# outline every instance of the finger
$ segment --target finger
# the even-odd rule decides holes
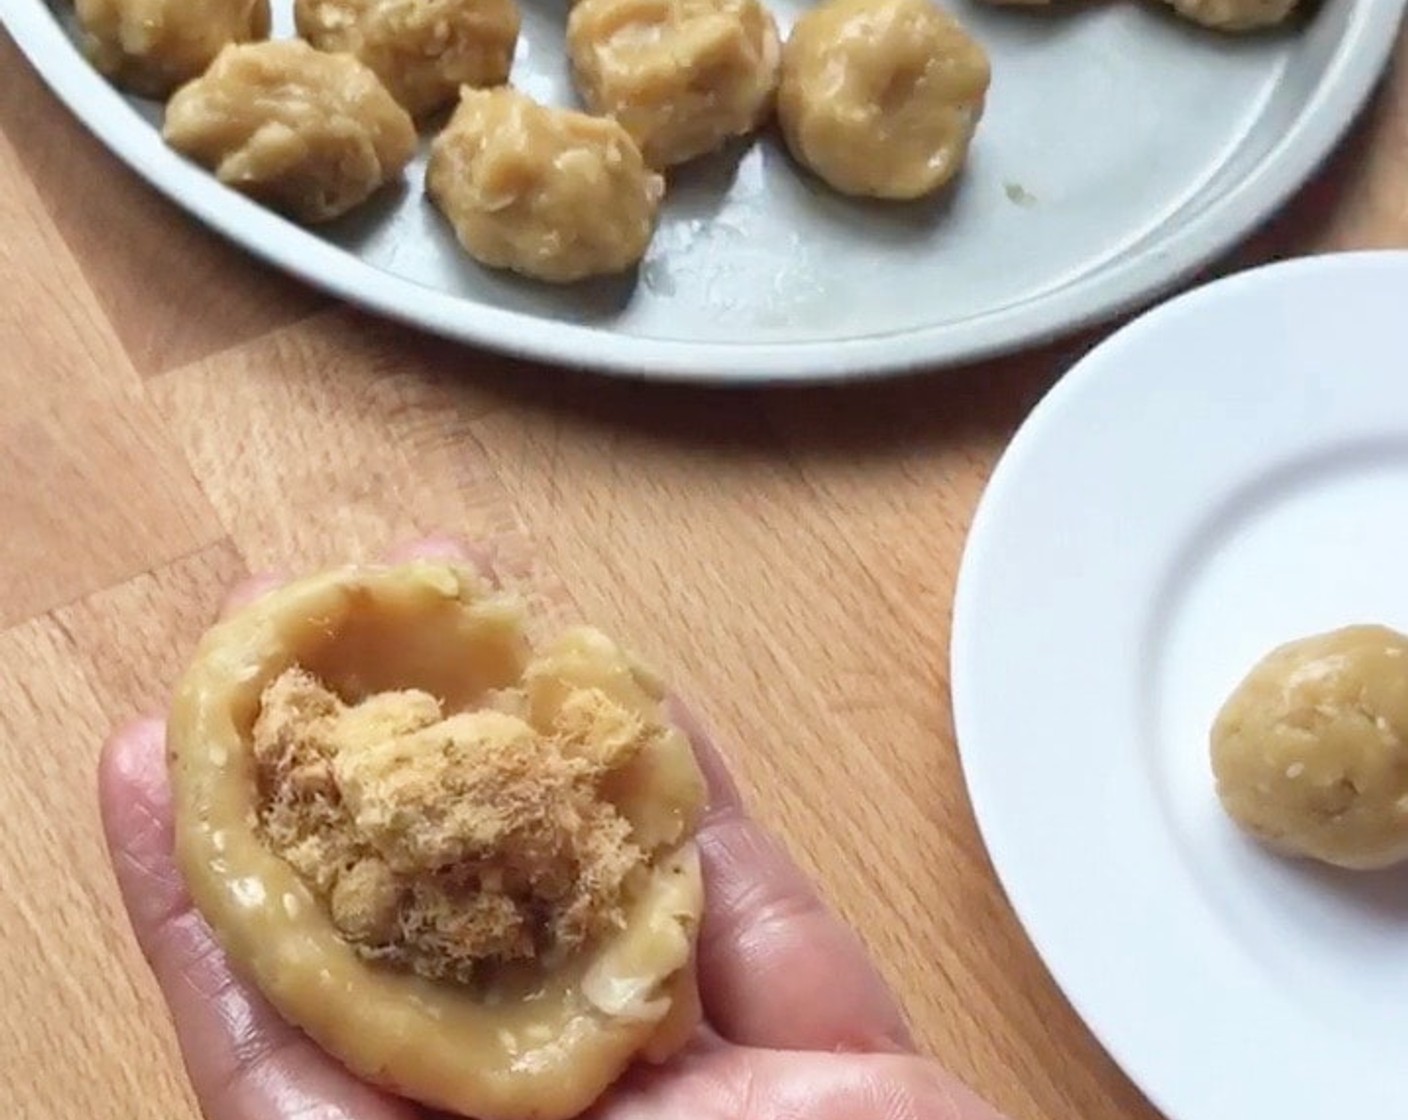
[[[122,731],[105,745],[100,763],[99,796],[104,828],[115,872],[136,937],[168,1005],[191,1083],[206,1120],[413,1120],[418,1111],[361,1083],[302,1033],[285,1022],[256,992],[235,976],[203,920],[193,908],[172,855],[172,809],[164,758],[164,731],[159,721],[144,721]]]
[[[692,1120],[775,1120],[801,1118],[808,1120],[1003,1120],[1002,1116],[936,1063],[910,1054],[830,1054],[735,1048],[693,1051],[661,1067],[638,1067],[619,1083],[584,1120],[659,1120],[663,1117],[688,1117]]]
[[[673,704],[676,722],[689,734],[710,787],[711,806],[698,837],[706,881],[706,912],[700,936],[699,961],[701,992],[709,1022],[726,1038],[743,1045],[789,1050],[864,1051],[912,1049],[913,1043],[901,1009],[856,933],[828,909],[806,876],[770,832],[748,816],[722,756],[695,717],[678,701]]]
[[[388,560],[393,563],[403,563],[415,560],[439,560],[464,563],[468,562],[486,578],[496,585],[499,581],[492,549],[484,544],[466,542],[447,535],[434,535],[396,546],[388,554]]]
[[[687,735],[691,742],[696,759],[705,779],[709,797],[709,811],[712,816],[731,811],[744,811],[741,791],[721,752],[689,704],[679,695],[671,695],[667,700],[667,710],[671,721]]]
[[[271,573],[260,573],[249,577],[239,582],[227,593],[220,611],[220,618],[227,619],[282,584],[285,580],[281,576]]]

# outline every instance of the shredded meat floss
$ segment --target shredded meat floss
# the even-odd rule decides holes
[[[278,676],[266,689],[252,736],[259,793],[258,828],[265,843],[292,866],[324,903],[339,933],[361,956],[433,978],[474,984],[494,967],[532,960],[553,963],[624,923],[625,903],[649,860],[631,838],[631,825],[602,791],[609,775],[635,758],[652,734],[638,718],[595,689],[580,690],[565,702],[550,732],[542,735],[522,717],[523,695],[511,690],[496,695],[489,709],[446,715],[433,695],[414,690],[378,694],[349,705],[305,671],[295,667]]]

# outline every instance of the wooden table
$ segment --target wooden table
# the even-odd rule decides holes
[[[112,722],[157,707],[227,584],[254,569],[296,570],[373,554],[432,529],[499,540],[585,615],[638,647],[698,699],[729,750],[759,813],[784,833],[840,909],[861,929],[904,998],[924,1044],[1016,1120],[1138,1120],[1156,1115],[1098,1047],[1048,978],[999,890],[973,824],[956,759],[946,685],[950,598],[967,524],[996,455],[1032,405],[1090,339],[960,373],[847,389],[732,393],[623,384],[534,368],[443,344],[348,310],[257,265],[150,192],[68,117],[0,32],[0,740],[7,777],[0,794],[0,1099],[23,1120],[178,1117],[194,1112],[164,1015],[127,931],[100,840],[93,794],[96,746]],[[1239,263],[1303,251],[1408,244],[1408,60],[1400,43],[1397,66],[1371,111],[1324,176],[1239,254]]]

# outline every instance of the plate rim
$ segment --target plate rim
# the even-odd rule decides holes
[[[0,21],[42,81],[99,142],[168,200],[250,255],[351,306],[457,343],[522,360],[632,379],[742,386],[855,382],[965,365],[1053,342],[1148,305],[1211,263],[1277,212],[1315,173],[1355,123],[1385,71],[1408,0],[1347,0],[1353,9],[1327,74],[1279,142],[1244,177],[1156,246],[1104,270],[1026,301],[950,324],[840,340],[756,343],[696,342],[645,338],[486,305],[385,272],[216,182],[163,143],[159,134],[84,59],[43,0],[3,0]]]
[[[1128,322],[1074,363],[1028,414],[994,466],[971,521],[956,580],[948,648],[951,707],[957,757],[976,826],[995,878],[1026,938],[1051,979],[1097,1043],[1160,1114],[1171,1120],[1201,1120],[1204,1114],[1174,1109],[1164,1084],[1158,1084],[1148,1071],[1156,1063],[1144,1053],[1134,1054],[1113,1024],[1119,1018],[1091,997],[1078,973],[1088,970],[1072,964],[1066,945],[1070,938],[1051,934],[1055,925],[1034,895],[1030,870],[1016,870],[1021,860],[1012,856],[1010,816],[995,809],[993,766],[979,764],[973,747],[975,654],[971,652],[980,619],[976,601],[979,565],[990,538],[989,525],[1005,504],[1007,491],[1020,474],[1029,447],[1045,437],[1048,427],[1062,419],[1067,399],[1085,390],[1083,368],[1098,370],[1144,332],[1158,330],[1163,319],[1189,318],[1203,305],[1214,304],[1231,292],[1272,282],[1293,281],[1299,276],[1351,272],[1366,267],[1391,269],[1402,279],[1408,279],[1408,248],[1351,251],[1272,262],[1216,279],[1184,292]]]

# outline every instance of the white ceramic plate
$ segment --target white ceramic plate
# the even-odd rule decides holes
[[[1326,154],[1366,97],[1392,48],[1404,0],[1314,0],[1314,18],[1290,32],[1233,39],[1179,25],[1153,0],[1060,1],[1045,11],[998,9],[979,0],[950,0],[993,57],[995,84],[970,164],[958,188],[935,205],[867,205],[838,198],[795,169],[772,138],[702,162],[675,176],[661,229],[638,277],[560,290],[493,275],[467,260],[421,194],[423,163],[412,165],[407,185],[332,228],[306,232],[235,196],[164,148],[158,134],[159,106],[119,96],[82,60],[63,21],[72,18],[66,0],[0,0],[4,23],[48,84],[108,147],[198,218],[267,260],[347,300],[451,337],[528,356],[635,375],[726,380],[837,379],[968,360],[1046,338],[1151,297],[1224,249],[1277,207]],[[523,0],[525,22],[513,80],[537,97],[563,104],[574,103],[562,52],[566,0]],[[771,5],[786,28],[809,0],[777,0]],[[288,34],[290,0],[275,0],[277,34]]]
[[[1408,629],[1408,368],[1404,355],[1408,252],[1311,259],[1242,274],[1178,298],[1123,329],[1081,361],[1034,412],[999,465],[977,513],[961,572],[953,626],[952,675],[956,725],[964,769],[981,829],[1005,889],[1057,982],[1115,1058],[1171,1120],[1322,1120],[1407,1116],[1403,1060],[1408,1044],[1408,872],[1337,873],[1278,858],[1242,838],[1218,808],[1208,765],[1207,734],[1216,709],[1252,663],[1278,642],[1361,620]]]

